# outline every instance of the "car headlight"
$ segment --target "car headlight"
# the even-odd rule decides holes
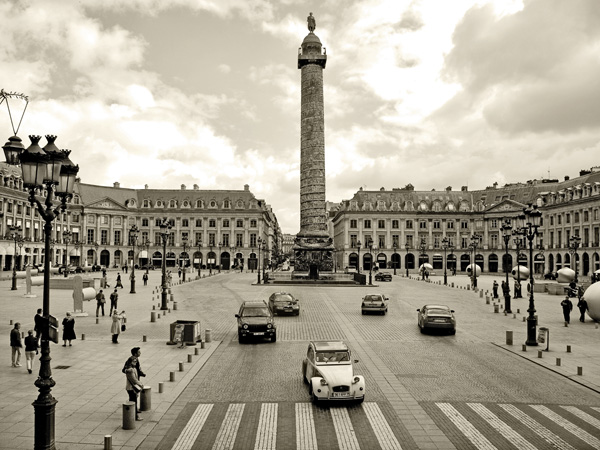
[[[357,375],[355,378],[354,376],[353,383],[354,384],[355,384],[359,382],[360,380],[360,379]]]
[[[248,329],[248,324],[243,324],[242,328],[243,326],[243,329]]]
[[[320,383],[322,386],[326,386],[328,384],[326,380],[323,378],[321,378]]]
[[[268,329],[272,328],[272,324],[270,323],[268,323],[267,326],[267,328],[270,328]]]

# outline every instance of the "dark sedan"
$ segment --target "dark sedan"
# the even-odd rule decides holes
[[[454,314],[454,310],[451,310],[448,306],[442,305],[426,305],[421,308],[417,309],[418,313],[418,325],[422,333],[429,329],[448,330],[453,336],[456,332],[456,320]]]
[[[390,273],[384,272],[380,272],[375,275],[375,280],[378,281],[392,281],[392,276]]]

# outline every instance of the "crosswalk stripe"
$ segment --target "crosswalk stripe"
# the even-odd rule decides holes
[[[570,422],[554,412],[545,406],[541,405],[531,405],[531,407],[547,417],[567,430],[582,440],[595,448],[600,448],[600,440],[596,438],[581,428]]]
[[[310,403],[295,403],[296,427],[296,448],[304,450],[317,450],[316,430],[314,424],[312,406]]]
[[[232,450],[243,413],[245,405],[243,404],[230,404],[228,408],[225,416],[212,448],[212,450]]]
[[[257,435],[254,450],[276,450],[276,438],[277,422],[278,404],[276,403],[263,403],[261,406]]]
[[[513,405],[507,404],[498,404],[502,408],[541,437],[554,448],[562,450],[575,450],[575,448],[558,436],[546,428],[538,422]]]
[[[379,407],[375,402],[365,402],[363,405],[363,409],[379,442],[382,450],[402,450],[401,446]]]
[[[600,412],[600,407],[593,407],[591,408],[598,412]]]
[[[451,405],[447,403],[435,403],[454,424],[472,443],[475,447],[481,450],[496,450],[496,447],[475,428],[470,422]]]
[[[355,434],[348,412],[346,408],[333,408],[329,411],[332,417],[340,450],[361,450]]]
[[[531,444],[518,433],[505,423],[496,415],[486,407],[484,405],[477,403],[467,403],[468,406],[476,412],[491,426],[518,449],[537,450],[536,447]]]
[[[212,404],[199,404],[188,422],[182,431],[172,448],[172,450],[187,450],[191,449],[203,426],[213,406]]]
[[[564,409],[570,412],[586,422],[590,424],[596,428],[600,429],[600,420],[599,420],[576,407],[572,406],[560,406]]]

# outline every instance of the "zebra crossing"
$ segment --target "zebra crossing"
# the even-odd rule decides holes
[[[332,448],[343,450],[403,450],[418,449],[419,445],[410,437],[410,433],[389,410],[375,402],[365,402],[360,406],[333,406],[326,408],[308,403],[233,403],[216,406],[212,404],[195,404],[190,406],[191,415],[181,416],[179,422],[184,426],[158,447],[179,450],[204,449],[219,450],[241,449],[260,450],[294,449],[301,450],[328,450]],[[572,406],[568,405],[461,403],[436,402],[427,404],[425,409],[457,449],[498,450],[502,449],[537,450],[553,449],[574,450],[600,447],[600,407]]]

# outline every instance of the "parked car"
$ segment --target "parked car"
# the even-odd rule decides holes
[[[308,347],[307,354],[302,363],[302,373],[304,382],[309,384],[309,391],[312,401],[316,403],[321,400],[346,401],[352,401],[363,402],[365,397],[365,381],[363,376],[355,375],[353,368],[353,363],[358,363],[358,359],[352,362],[350,349],[344,341],[311,341]]]
[[[454,310],[451,310],[448,306],[442,305],[424,305],[422,308],[418,309],[418,323],[421,333],[425,332],[428,329],[439,329],[448,330],[453,336],[456,332],[456,320],[454,314]]]
[[[300,310],[298,300],[292,294],[283,292],[277,292],[270,295],[268,304],[274,315],[285,314],[299,315]]]
[[[392,281],[392,276],[390,273],[386,272],[380,272],[375,275],[375,280],[378,281]]]
[[[385,315],[388,311],[388,304],[389,298],[382,294],[369,294],[362,298],[361,311],[363,315],[370,313],[379,313]]]
[[[239,311],[236,315],[238,326],[238,337],[240,344],[249,337],[270,338],[271,342],[276,342],[276,328],[272,312],[265,301],[246,301],[242,303]]]

